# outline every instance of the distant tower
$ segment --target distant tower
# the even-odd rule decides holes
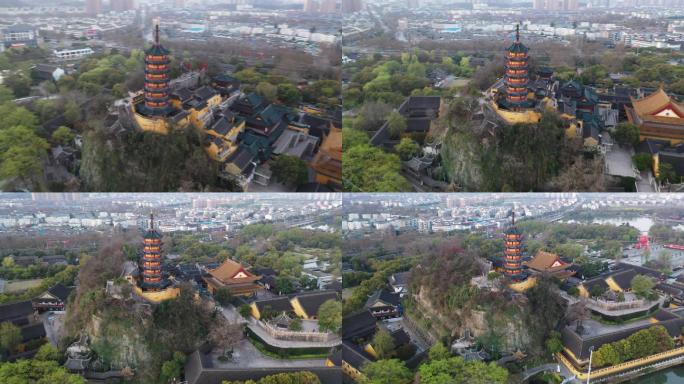
[[[139,112],[144,115],[151,116],[166,116],[171,110],[169,102],[169,66],[170,60],[168,56],[170,52],[161,45],[159,39],[159,25],[155,24],[154,43],[149,49],[145,51],[145,68],[144,105],[141,106]]]
[[[140,262],[140,286],[143,291],[159,291],[165,289],[168,285],[167,280],[163,277],[162,246],[162,236],[154,227],[154,218],[151,213],[149,227],[143,237],[144,245],[142,258]]]
[[[102,0],[86,0],[85,7],[85,12],[89,15],[96,15],[102,13]]]
[[[513,209],[512,214],[512,219],[511,226],[505,231],[504,246],[504,254],[505,258],[504,263],[504,272],[506,276],[513,281],[518,281],[522,279],[522,235],[515,224],[515,212]]]
[[[528,60],[529,62],[528,48],[520,42],[519,25],[516,25],[516,38],[514,43],[508,48],[505,56],[506,60],[504,81],[507,107],[514,109],[531,107],[531,104],[527,99],[528,91],[529,75],[528,71],[529,69]]]

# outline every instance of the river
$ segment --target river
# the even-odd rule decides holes
[[[680,365],[668,369],[650,374],[628,382],[631,384],[684,384],[684,366]]]

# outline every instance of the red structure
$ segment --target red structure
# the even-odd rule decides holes
[[[515,224],[515,213],[513,210],[512,215],[512,222],[510,227],[506,230],[504,238],[504,274],[513,281],[519,281],[523,279],[522,266],[522,259],[523,255],[522,248],[522,235]]]
[[[169,66],[170,60],[168,56],[170,52],[161,45],[159,39],[159,25],[155,25],[154,42],[152,47],[145,51],[145,67],[144,104],[140,106],[139,112],[144,115],[151,116],[166,116],[172,109],[169,103]]]
[[[154,220],[153,215],[150,215],[150,224],[149,228],[144,235],[144,242],[143,253],[139,268],[140,272],[140,286],[143,291],[157,291],[162,290],[167,287],[168,282],[163,276],[163,267],[161,249],[162,251],[162,236],[158,231],[154,229]]]
[[[506,96],[504,106],[510,109],[528,108],[532,105],[528,99],[529,69],[529,62],[528,48],[520,42],[519,26],[517,24],[516,29],[516,37],[515,41],[507,50],[505,56],[506,62],[505,66],[504,87]]]
[[[650,249],[648,234],[644,233],[645,234],[641,234],[637,242],[634,247],[636,249]]]

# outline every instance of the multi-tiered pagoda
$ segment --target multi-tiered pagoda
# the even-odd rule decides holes
[[[528,48],[520,42],[519,26],[516,26],[516,37],[515,41],[507,50],[505,56],[506,60],[505,69],[504,84],[505,98],[503,107],[514,110],[533,107],[533,103],[528,100],[529,70],[529,61]]]
[[[144,104],[140,104],[139,109],[139,113],[151,117],[168,115],[172,110],[169,100],[169,66],[170,60],[169,56],[170,51],[165,48],[160,44],[159,35],[159,25],[156,24],[154,34],[154,42],[152,46],[145,51],[145,67]]]
[[[162,248],[162,236],[154,227],[154,218],[151,214],[149,227],[143,236],[144,242],[143,254],[140,263],[140,276],[139,280],[140,284],[140,288],[144,291],[160,291],[164,289],[168,286],[168,280],[163,277],[163,261],[161,252]]]
[[[512,215],[512,222],[510,227],[505,231],[504,242],[504,273],[506,277],[515,282],[523,280],[522,264],[523,252],[522,239],[522,235],[515,224],[515,213],[513,210]]]

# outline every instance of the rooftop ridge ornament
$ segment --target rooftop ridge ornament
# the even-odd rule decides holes
[[[154,41],[155,45],[159,45],[160,44],[159,35],[159,25],[160,24],[156,23],[155,28],[154,37]]]
[[[517,42],[521,41],[519,40],[520,36],[519,31],[519,24],[516,24],[516,42]]]

